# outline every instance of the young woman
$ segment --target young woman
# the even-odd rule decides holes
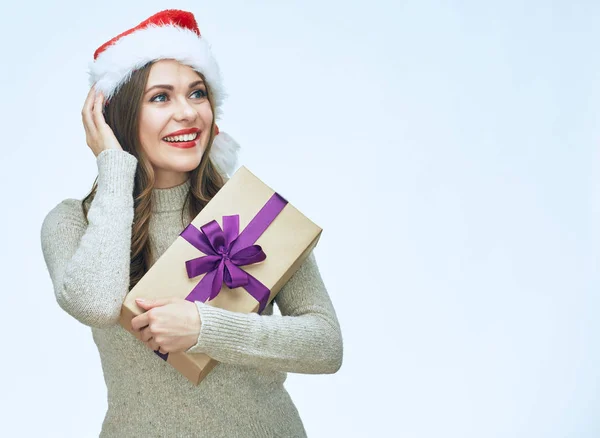
[[[146,311],[134,319],[134,329],[141,331],[142,343],[118,324],[122,301],[130,290],[225,183],[234,166],[238,146],[228,135],[219,132],[214,120],[220,113],[223,95],[218,67],[190,12],[170,10],[160,12],[97,49],[90,71],[93,84],[81,112],[88,145],[96,157],[98,176],[89,195],[82,200],[66,199],[49,212],[43,223],[41,233],[43,252],[59,306],[90,329],[100,354],[108,395],[108,406],[100,437],[170,436],[188,437],[301,437],[306,435],[299,413],[284,387],[287,372],[318,374],[335,372],[341,367],[343,347],[339,323],[312,253],[274,299],[282,315],[273,315],[273,303],[261,314],[241,314],[178,298],[137,303]],[[155,353],[180,352],[205,353],[221,362],[196,387]]]

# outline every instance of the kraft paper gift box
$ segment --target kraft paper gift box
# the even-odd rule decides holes
[[[322,229],[310,220],[286,200],[259,179],[242,165],[125,297],[119,324],[139,339],[139,332],[134,332],[131,327],[132,318],[144,312],[135,302],[136,298],[153,299],[176,296],[192,301],[203,301],[210,305],[240,313],[261,312],[303,263],[320,238]],[[196,386],[219,363],[207,355],[181,352],[164,354],[154,351],[157,355],[175,368]]]

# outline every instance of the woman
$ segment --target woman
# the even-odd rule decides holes
[[[98,48],[91,66],[92,87],[81,112],[87,141],[96,158],[99,176],[89,195],[82,201],[67,199],[50,211],[43,222],[41,236],[44,255],[59,306],[82,323],[90,327],[100,354],[108,395],[108,407],[100,437],[170,436],[183,437],[298,437],[307,436],[296,408],[284,387],[287,372],[306,373],[334,373],[341,367],[343,346],[339,323],[312,253],[274,299],[282,315],[273,315],[273,303],[260,314],[241,314],[178,298],[137,303],[146,311],[134,319],[134,329],[141,331],[142,343],[118,324],[121,305],[128,292],[223,185],[234,167],[237,144],[216,127],[215,119],[220,113],[223,95],[218,67],[190,12],[170,10],[160,12]],[[197,387],[153,352],[205,353],[220,362]]]

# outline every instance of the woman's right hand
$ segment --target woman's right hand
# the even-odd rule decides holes
[[[104,98],[102,92],[96,92],[95,86],[92,86],[85,101],[82,111],[82,118],[84,127],[86,134],[86,142],[96,157],[104,150],[111,149],[123,150],[110,127],[106,122],[103,114]]]

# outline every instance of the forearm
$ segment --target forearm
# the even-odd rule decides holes
[[[327,373],[335,373],[341,366],[343,354],[343,345],[340,327],[333,307],[318,271],[313,253],[281,290],[276,298],[283,315],[261,315],[254,313],[244,314],[213,307],[206,303],[196,302],[202,324],[197,344],[187,351],[205,353],[222,363],[231,363],[288,372],[316,374]]]
[[[198,343],[188,352],[203,352],[222,363],[231,363],[288,372],[314,374],[335,373],[341,365],[342,357],[342,340],[338,325],[334,325],[318,312],[299,316],[261,315],[255,313],[245,314],[228,311],[197,302],[202,323]]]

